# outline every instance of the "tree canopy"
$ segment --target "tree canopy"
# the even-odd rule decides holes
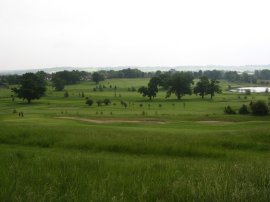
[[[204,76],[199,79],[201,80],[197,82],[195,87],[194,88],[194,92],[195,94],[199,94],[202,98],[205,98],[203,97],[209,93],[208,87],[209,88],[210,87],[210,83],[208,78],[205,76]]]
[[[101,81],[105,80],[105,76],[101,73],[97,72],[94,72],[92,76],[92,80],[97,84]]]
[[[203,96],[210,94],[212,99],[216,92],[217,93],[221,93],[221,90],[219,85],[219,81],[215,80],[216,79],[211,79],[211,81],[205,76],[204,76],[199,79],[201,80],[197,82],[195,87],[194,88],[194,92],[195,94],[199,94],[203,99],[205,97]]]
[[[175,94],[178,100],[180,100],[182,96],[187,95],[185,94],[191,95],[192,93],[191,84],[193,84],[193,77],[191,73],[187,72],[178,72],[174,74],[173,74],[170,79],[169,79],[167,84],[168,88],[167,95],[166,97],[170,97],[172,95],[170,94]]]
[[[211,80],[208,87],[207,91],[208,92],[206,93],[211,95],[211,99],[212,99],[216,92],[217,93],[221,93],[222,91],[219,85],[219,81],[215,80],[216,79],[211,79]]]
[[[45,80],[41,77],[33,73],[26,73],[21,76],[19,86],[20,84],[19,88],[13,88],[12,90],[18,97],[23,99],[24,100],[26,99],[28,103],[31,103],[31,100],[38,99],[42,97],[45,93],[46,89],[46,84]]]
[[[152,78],[151,78],[148,84],[148,87],[143,86],[138,89],[138,92],[142,94],[144,96],[150,97],[149,98],[151,101],[152,99],[152,98],[156,97],[156,95],[158,91],[158,86],[160,83],[160,79],[158,77],[154,77]]]

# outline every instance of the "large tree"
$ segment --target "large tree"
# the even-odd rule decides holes
[[[105,80],[105,76],[101,73],[97,72],[94,72],[92,76],[92,80],[97,84],[101,81]]]
[[[52,80],[53,85],[56,91],[62,91],[64,88],[66,83],[65,80],[62,79],[57,77],[53,77]]]
[[[197,82],[195,87],[194,88],[194,92],[197,96],[198,93],[202,98],[203,99],[205,95],[206,95],[210,92],[208,91],[209,85],[210,83],[208,78],[205,76],[204,76],[199,79],[201,80]]]
[[[13,88],[12,90],[18,97],[23,99],[24,100],[26,99],[28,103],[31,103],[31,100],[38,99],[42,97],[45,93],[46,89],[46,84],[45,80],[41,77],[35,74],[31,73],[26,73],[21,76],[20,81],[19,88]]]
[[[65,71],[60,71],[53,74],[52,75],[52,80],[59,79],[63,80],[64,81],[66,85],[76,84],[78,82],[83,79],[83,77],[87,75],[87,73],[82,71],[75,70],[71,71],[63,70]]]
[[[152,98],[156,97],[156,95],[158,91],[158,86],[160,83],[160,79],[158,77],[155,77],[151,78],[148,84],[148,87],[146,87],[144,86],[139,88],[138,91],[140,93],[144,96],[150,97],[149,98],[151,101],[152,99]]]
[[[211,79],[211,80],[208,87],[207,91],[209,91],[206,93],[211,95],[211,99],[212,99],[216,92],[217,93],[221,93],[222,91],[219,85],[219,81],[215,80],[216,79]]]
[[[173,74],[169,80],[167,81],[168,83],[168,87],[167,96],[165,97],[170,97],[170,96],[172,93],[176,95],[177,99],[180,100],[182,96],[186,95],[187,94],[192,95],[191,84],[193,84],[193,77],[191,73],[185,72],[178,72],[174,74]]]

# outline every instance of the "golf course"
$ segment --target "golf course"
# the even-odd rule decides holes
[[[209,95],[202,98],[193,94],[184,96],[178,101],[174,95],[166,99],[166,90],[160,89],[156,97],[151,100],[138,93],[137,88],[148,84],[150,78],[138,78],[134,79],[108,79],[100,82],[103,91],[93,90],[97,85],[91,81],[83,81],[73,85],[66,85],[64,91],[55,91],[52,85],[49,81],[45,96],[37,100],[33,100],[30,104],[18,98],[12,99],[11,86],[0,88],[0,201],[188,201],[270,201],[270,115],[262,116],[234,114],[224,114],[224,108],[229,105],[237,111],[243,104],[248,106],[257,100],[269,101],[269,93],[251,93],[247,95],[242,93],[228,92],[228,85],[235,87],[249,86],[247,84],[220,82],[222,93],[215,95],[211,100]],[[111,103],[98,105],[96,101],[108,98]],[[85,103],[88,98],[95,102],[90,106]],[[117,86],[117,90],[112,87]]]

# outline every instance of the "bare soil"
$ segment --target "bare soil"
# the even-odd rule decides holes
[[[120,119],[91,119],[87,118],[73,117],[57,117],[55,118],[64,119],[75,120],[94,123],[100,124],[111,123],[134,123],[151,124],[165,124],[165,122],[164,121],[156,120],[136,120]]]

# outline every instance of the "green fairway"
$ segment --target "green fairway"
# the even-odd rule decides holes
[[[110,79],[100,83],[106,87],[101,91],[93,91],[96,86],[93,82],[82,82],[78,84],[66,86],[64,91],[58,92],[54,91],[52,86],[47,86],[46,96],[29,104],[17,98],[12,102],[10,89],[0,87],[0,201],[270,201],[270,116],[236,115],[224,115],[224,108],[228,105],[237,110],[244,104],[249,105],[250,101],[262,100],[269,103],[269,95],[265,93],[248,95],[226,92],[229,83],[222,81],[221,85],[223,92],[215,96],[212,101],[208,95],[203,99],[197,95],[185,96],[179,100],[173,95],[165,100],[166,91],[160,90],[156,98],[151,101],[143,97],[136,91],[127,91],[133,87],[136,89],[148,83],[149,79]],[[95,103],[91,106],[85,105],[86,97],[92,98],[95,102],[100,99],[108,98],[113,102],[108,106],[99,106]],[[247,84],[229,84],[233,86],[247,86]],[[128,103],[126,108],[121,105],[121,101]],[[69,93],[69,97],[64,97],[65,90]],[[23,112],[24,117],[19,117],[18,112]],[[116,94],[113,86],[117,86]]]

